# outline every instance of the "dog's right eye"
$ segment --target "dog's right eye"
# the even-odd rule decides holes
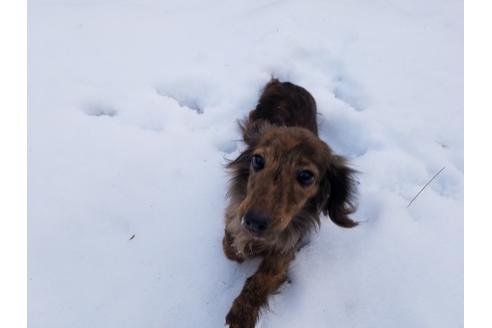
[[[253,155],[252,160],[251,162],[254,170],[257,171],[263,169],[265,164],[265,159],[260,155]]]

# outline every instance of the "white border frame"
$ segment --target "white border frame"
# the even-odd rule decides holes
[[[465,130],[465,265],[465,306],[464,310],[465,320],[465,327],[492,327],[492,312],[490,308],[490,299],[492,292],[492,211],[489,207],[492,203],[490,190],[491,186],[492,152],[491,140],[492,122],[491,116],[492,106],[492,84],[490,80],[492,76],[492,44],[490,40],[490,33],[492,29],[492,3],[485,1],[476,1],[466,0],[465,5],[465,88],[464,92],[465,102],[464,126]]]
[[[0,327],[27,327],[27,321],[27,205],[27,72],[27,3],[22,0],[5,0],[0,2],[0,44],[2,48],[0,52],[0,150],[1,157],[0,164],[0,295]]]

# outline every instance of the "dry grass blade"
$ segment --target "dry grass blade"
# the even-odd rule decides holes
[[[446,167],[443,167],[423,186],[420,190],[412,199],[407,206],[407,209],[416,199],[424,190],[445,168]]]

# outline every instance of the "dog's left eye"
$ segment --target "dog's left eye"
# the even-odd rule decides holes
[[[311,185],[313,183],[315,179],[314,175],[311,171],[305,170],[301,170],[303,171],[300,171],[297,177],[297,178],[299,182],[300,183],[305,186]]]

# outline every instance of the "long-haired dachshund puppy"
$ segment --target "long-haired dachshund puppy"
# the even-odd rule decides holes
[[[353,178],[354,171],[348,167],[343,157],[334,155],[329,146],[318,137],[316,101],[307,90],[294,84],[273,79],[265,87],[256,107],[240,125],[247,149],[227,165],[232,177],[228,194],[230,202],[226,210],[225,235],[223,239],[223,249],[227,258],[239,262],[258,256],[263,258],[257,272],[248,278],[240,294],[235,300],[226,318],[226,324],[233,328],[251,328],[255,326],[261,308],[267,304],[268,296],[276,291],[286,279],[287,270],[304,238],[320,224],[320,214],[328,215],[336,225],[348,228],[357,224],[347,216],[355,210],[352,199],[354,189]]]

